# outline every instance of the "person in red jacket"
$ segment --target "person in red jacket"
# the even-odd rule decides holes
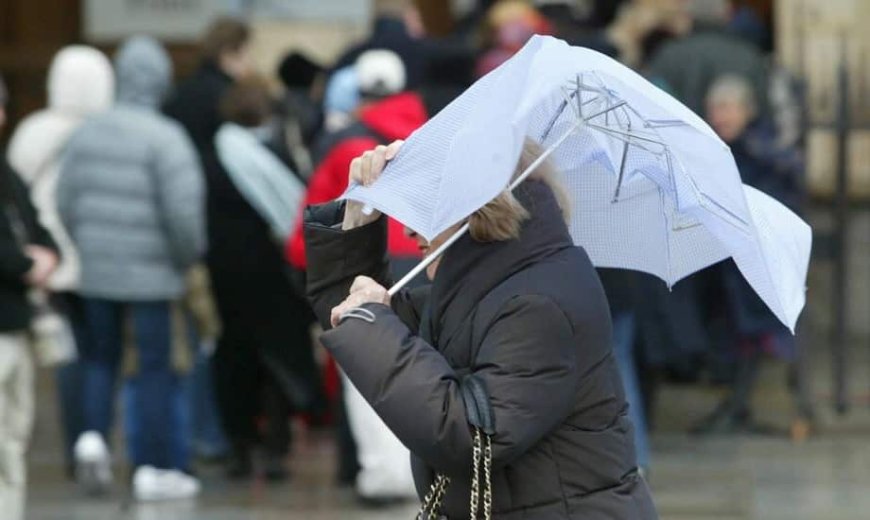
[[[317,165],[310,178],[303,208],[333,200],[344,192],[347,187],[351,161],[379,145],[405,139],[428,119],[428,113],[420,94],[403,91],[405,87],[405,72],[403,64],[396,54],[387,50],[368,50],[360,56],[351,70],[355,74],[360,100],[349,125],[324,136],[316,146],[313,155]],[[340,405],[337,418],[338,466],[338,481],[343,484],[355,483],[360,470],[356,442],[347,419],[348,409],[340,396],[339,375],[334,363],[331,359],[325,368],[323,379],[326,398]],[[400,276],[416,264],[422,256],[416,241],[405,235],[403,225],[390,219],[388,234],[388,249],[395,276]],[[303,219],[299,218],[297,227],[286,244],[285,256],[296,271],[304,271],[307,267],[302,226]],[[374,494],[365,492],[358,487],[359,498],[370,501],[380,498],[377,494],[402,495],[401,490],[387,487]],[[368,474],[384,469],[376,466]],[[414,487],[408,479],[409,491]]]
[[[404,73],[401,63],[393,52],[382,50],[375,50],[364,53],[357,62],[356,69],[362,101],[356,112],[355,121],[348,127],[327,137],[326,151],[310,179],[303,207],[330,201],[341,195],[347,187],[348,172],[352,160],[379,145],[406,138],[429,118],[423,101],[417,93],[400,91],[404,88]],[[404,235],[404,228],[400,223],[391,220],[389,224],[388,251],[391,257],[407,265],[421,257],[416,241]],[[286,245],[286,257],[295,269],[306,269],[305,249],[301,228],[302,218],[299,224]]]

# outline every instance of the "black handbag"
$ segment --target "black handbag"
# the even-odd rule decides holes
[[[492,488],[491,484],[492,468],[492,450],[491,439],[495,432],[494,417],[483,380],[474,374],[469,374],[462,379],[460,387],[469,424],[472,430],[473,441],[472,448],[472,474],[469,507],[471,520],[478,519],[481,511],[485,520],[490,520],[492,516]],[[437,474],[424,500],[415,520],[445,520],[448,518],[441,514],[442,503],[451,479],[444,474]]]

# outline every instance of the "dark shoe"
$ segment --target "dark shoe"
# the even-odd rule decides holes
[[[253,474],[253,466],[251,452],[249,449],[239,448],[234,448],[229,457],[226,468],[226,473],[229,478],[237,480],[246,479],[250,478]]]
[[[728,406],[720,405],[709,415],[703,419],[689,430],[689,433],[693,435],[699,435],[734,434],[743,432],[750,421],[748,412],[739,412],[735,411]]]
[[[284,458],[279,456],[267,457],[264,463],[264,474],[266,479],[271,482],[283,482],[289,478],[289,473]]]

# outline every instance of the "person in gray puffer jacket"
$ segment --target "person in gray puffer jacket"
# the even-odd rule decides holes
[[[122,332],[129,323],[138,352],[137,396],[133,413],[143,432],[131,448],[134,465],[139,468],[134,476],[134,494],[141,499],[186,497],[198,492],[198,482],[183,473],[189,461],[173,454],[171,439],[177,434],[166,426],[179,385],[170,367],[171,305],[185,290],[185,272],[202,257],[205,247],[204,180],[194,147],[180,125],[159,113],[160,104],[170,85],[173,67],[164,48],[153,39],[137,36],[126,41],[116,54],[117,104],[113,109],[84,123],[69,140],[63,157],[57,193],[58,211],[81,257],[81,291],[90,342],[80,350],[84,368],[85,431],[74,447],[78,474],[94,491],[104,488],[112,479],[105,440],[111,425],[114,382],[122,352]]]

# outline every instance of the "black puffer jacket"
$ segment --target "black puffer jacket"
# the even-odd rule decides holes
[[[58,251],[50,235],[40,223],[35,209],[30,199],[26,186],[6,162],[0,152],[0,333],[24,331],[29,327],[33,309],[27,298],[27,286],[24,280],[26,273],[33,267],[33,262],[25,253],[22,247],[22,241],[29,244],[38,245]]]
[[[221,97],[233,83],[233,79],[221,70],[218,65],[210,61],[205,61],[193,75],[182,83],[164,105],[164,114],[176,120],[184,126],[201,156],[213,147],[214,137],[223,120],[219,112],[219,105]]]
[[[519,240],[482,244],[464,236],[445,254],[428,295],[423,291],[404,292],[393,299],[392,308],[372,303],[364,306],[375,315],[374,323],[350,318],[321,338],[358,389],[411,452],[419,494],[425,494],[435,471],[452,477],[442,512],[451,520],[468,518],[472,441],[462,387],[469,373],[483,381],[495,420],[493,467],[494,518],[504,519],[652,519],[657,517],[647,486],[636,470],[634,446],[621,383],[611,349],[611,328],[607,302],[593,266],[583,250],[573,245],[551,190],[540,182],[528,181],[518,190],[518,199],[532,212]],[[309,258],[309,294],[322,321],[328,319],[329,309],[344,298],[355,275],[369,275],[385,284],[385,220],[346,232],[329,226],[340,221],[336,205],[309,211],[306,235]]]

